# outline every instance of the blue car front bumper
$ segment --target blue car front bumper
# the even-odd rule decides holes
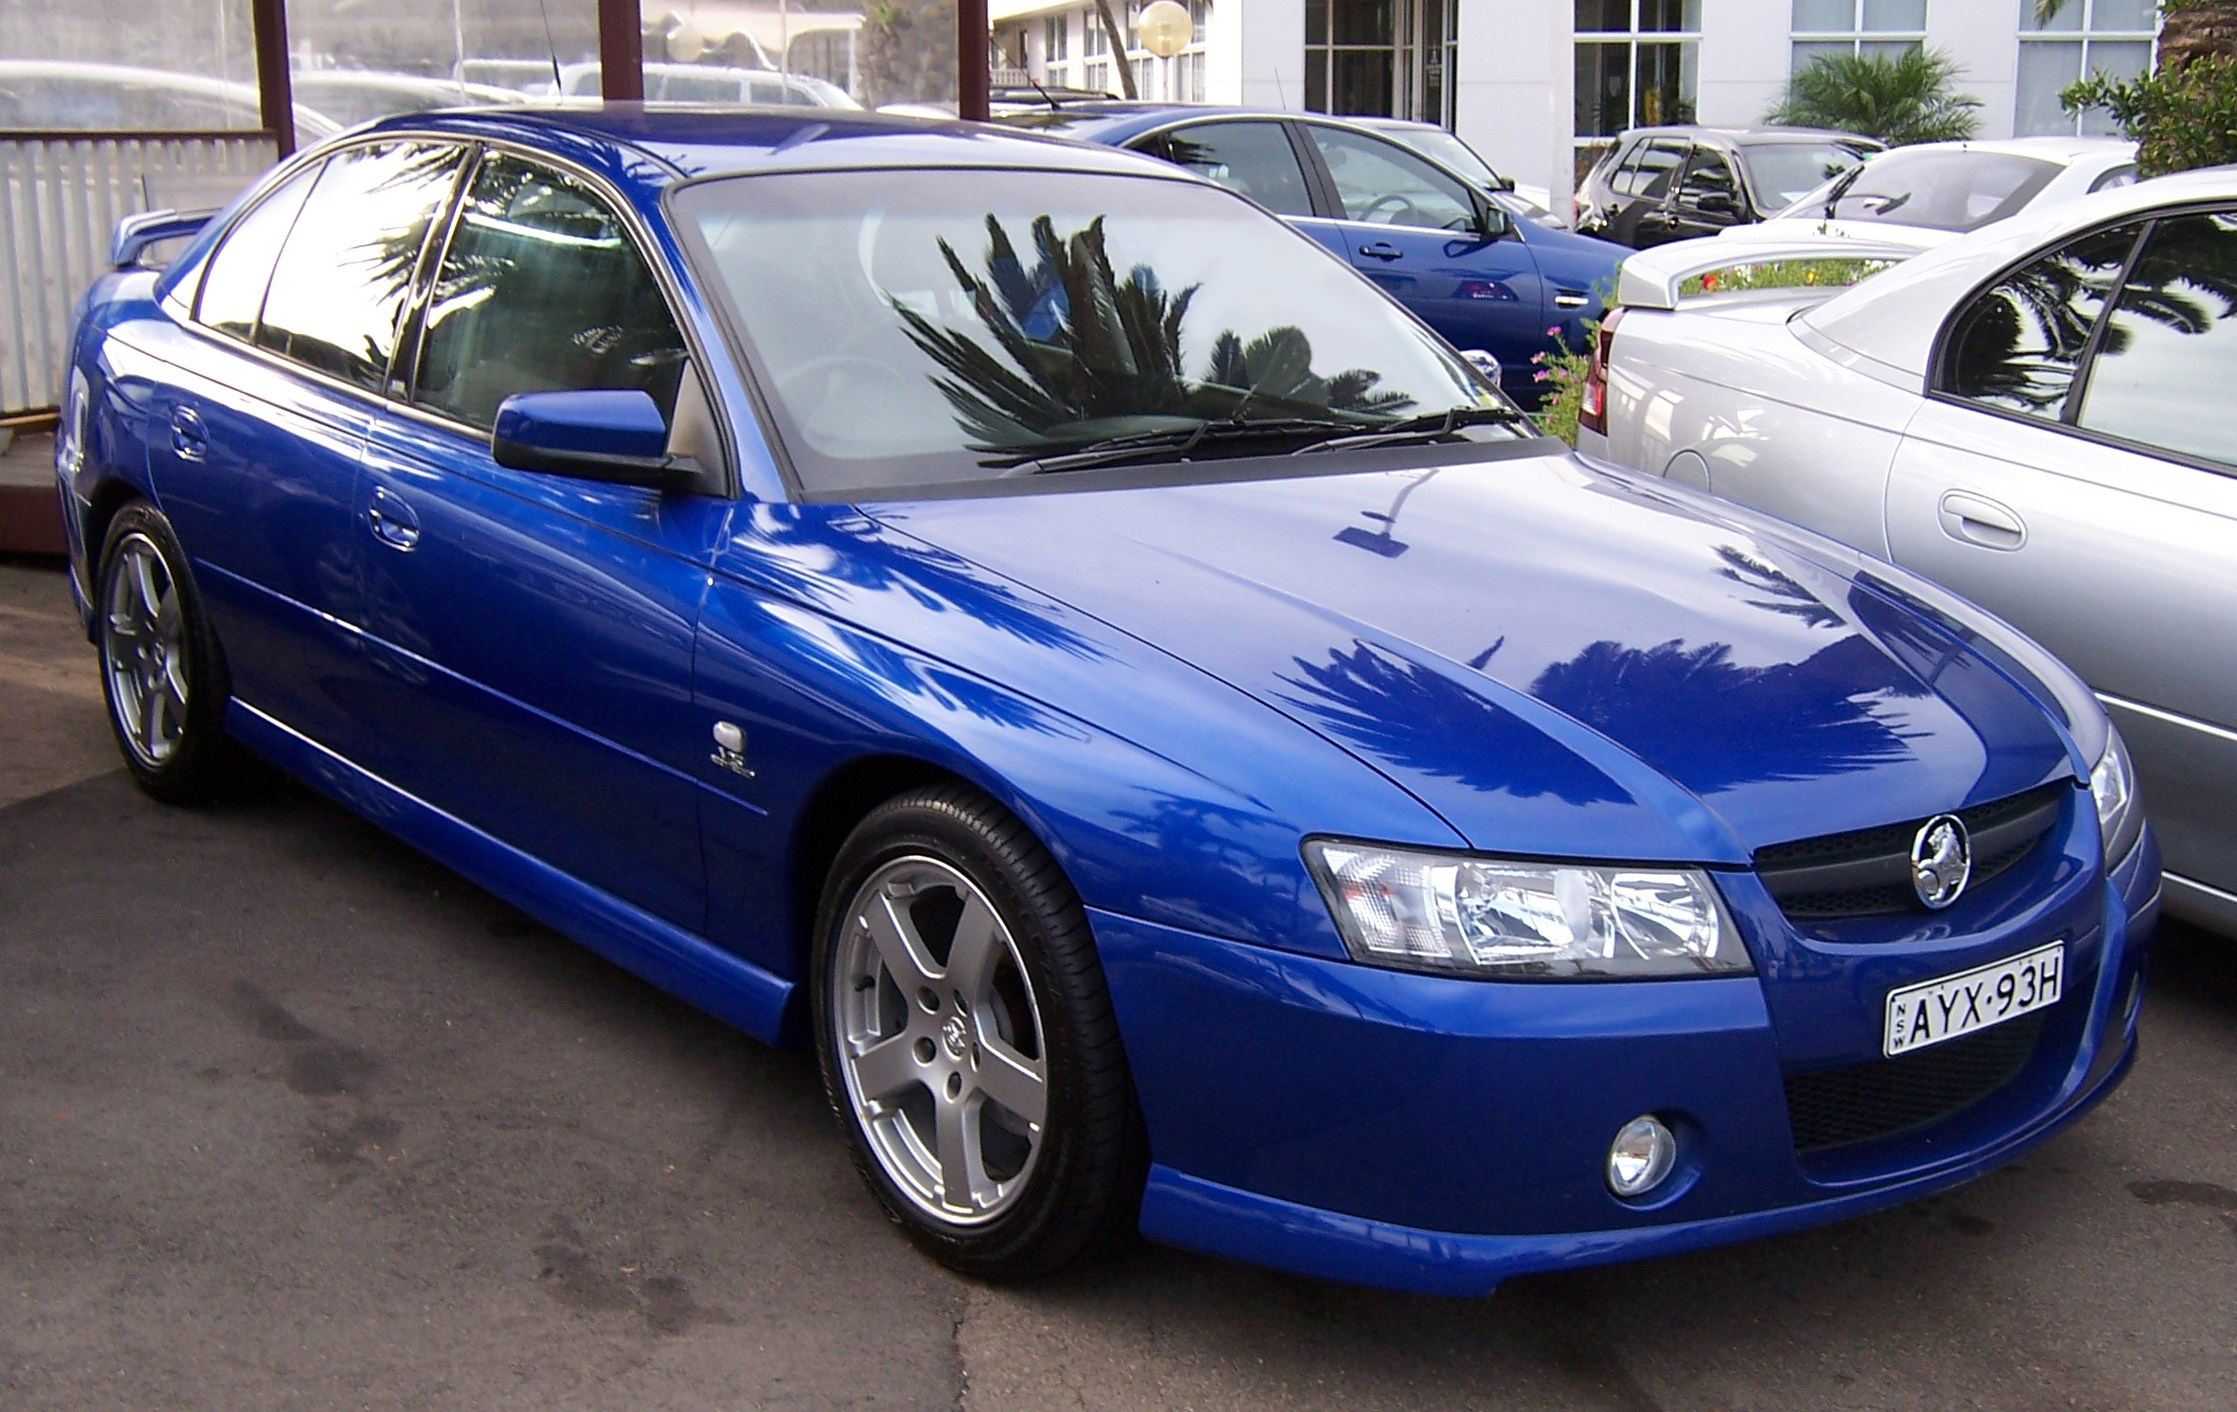
[[[1826,1154],[1797,1154],[1789,1121],[1781,1043],[1765,990],[1777,977],[1596,984],[1491,984],[1387,971],[1242,945],[1098,911],[1092,917],[1150,1133],[1153,1158],[1140,1225],[1150,1239],[1310,1275],[1420,1292],[1480,1296],[1510,1275],[1686,1251],[1868,1212],[1968,1180],[2049,1138],[2113,1089],[2132,1060],[2142,973],[2159,903],[2157,847],[2148,832],[2117,869],[2090,882],[2056,923],[2026,916],[2000,944],[2019,950],[2027,929],[2058,925],[2076,964],[2027,1067],[1989,1096],[1918,1130]],[[1642,1113],[1662,1114],[1680,1134],[1681,1156],[1675,1173],[1641,1201],[1619,1200],[1603,1182],[1606,1147],[1622,1124]]]

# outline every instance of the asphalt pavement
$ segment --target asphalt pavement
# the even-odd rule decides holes
[[[1944,1197],[1794,1236],[1623,1267],[1514,1280],[1486,1301],[1431,1300],[1352,1289],[1149,1247],[1075,1276],[1017,1289],[980,1286],[933,1267],[884,1224],[849,1167],[804,1056],[765,1049],[613,968],[333,805],[272,777],[207,810],[167,810],[134,791],[108,743],[93,663],[52,567],[0,563],[0,1408],[555,1408],[1376,1409],[2237,1408],[2237,941],[2166,928],[2144,1016],[2144,1053],[2125,1088],[2078,1126],[2020,1163]]]

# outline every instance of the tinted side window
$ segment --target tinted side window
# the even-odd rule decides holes
[[[1283,126],[1272,121],[1198,124],[1153,138],[1144,149],[1253,200],[1279,214],[1294,216],[1313,215],[1302,168]]]
[[[229,232],[209,262],[196,307],[196,318],[207,326],[246,340],[252,338],[278,253],[319,170],[314,163],[264,199]]]
[[[519,392],[585,389],[643,389],[671,422],[686,349],[657,284],[616,215],[579,182],[498,153],[484,161],[474,181],[442,264],[428,315],[415,394],[418,402],[477,427],[489,428],[503,399]]]
[[[1737,202],[1739,190],[1735,174],[1725,157],[1710,149],[1696,148],[1680,186],[1679,197],[1681,202],[1698,205],[1704,196],[1711,198],[1712,206],[1720,196],[1728,202]]]
[[[2237,377],[2237,215],[2203,214],[2162,220],[2153,227],[2116,302],[2088,372],[2077,420],[2082,427],[2237,466],[2237,421],[2228,414],[2229,387]]]
[[[416,264],[430,227],[446,205],[463,153],[448,145],[401,143],[344,150],[328,160],[278,258],[255,341],[293,360],[371,390],[382,390]]]
[[[1659,139],[1643,145],[1629,161],[1615,184],[1615,189],[1623,194],[1659,200],[1667,193],[1674,173],[1685,158],[1689,145],[1682,141]]]
[[[1362,134],[1311,124],[1305,128],[1329,168],[1346,216],[1351,220],[1438,230],[1474,230],[1477,211],[1467,186],[1399,145]]]
[[[1976,299],[1959,314],[1946,337],[1942,390],[1992,407],[2058,420],[2089,336],[2139,230],[2131,224],[2083,237],[2025,266]]]

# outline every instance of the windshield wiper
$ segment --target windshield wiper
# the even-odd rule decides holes
[[[1316,442],[1300,449],[1300,453],[1441,440],[1455,436],[1461,428],[1480,425],[1528,424],[1527,415],[1510,407],[1476,407],[1456,406],[1441,412],[1402,419]]]
[[[1240,420],[1204,421],[1192,427],[1168,428],[1101,439],[1080,446],[1042,454],[1025,454],[987,462],[1010,475],[1040,474],[1123,465],[1147,459],[1187,460],[1190,453],[1205,445],[1264,439],[1343,436],[1374,425],[1336,418],[1290,417]]]

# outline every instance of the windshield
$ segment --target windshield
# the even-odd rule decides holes
[[[1408,127],[1381,129],[1384,133],[1481,187],[1490,188],[1497,186],[1499,179],[1491,167],[1471,148],[1454,134],[1441,129]]]
[[[1857,165],[1878,148],[1845,141],[1767,143],[1742,147],[1740,152],[1762,212],[1775,213]]]
[[[1278,450],[1462,411],[1508,408],[1467,364],[1317,245],[1225,190],[1184,180],[1062,172],[889,170],[744,176],[691,185],[673,199],[696,260],[727,298],[804,492],[816,498],[854,498],[1021,474],[1084,450],[1168,436],[1187,443],[1166,461],[1267,451],[1263,438],[1292,438]],[[1497,426],[1473,435],[1527,435]]]
[[[1882,222],[1954,232],[1967,232],[2017,213],[2062,170],[2056,163],[2012,154],[1951,150],[1891,152],[1865,164],[1795,206],[1789,214],[1798,218]]]

